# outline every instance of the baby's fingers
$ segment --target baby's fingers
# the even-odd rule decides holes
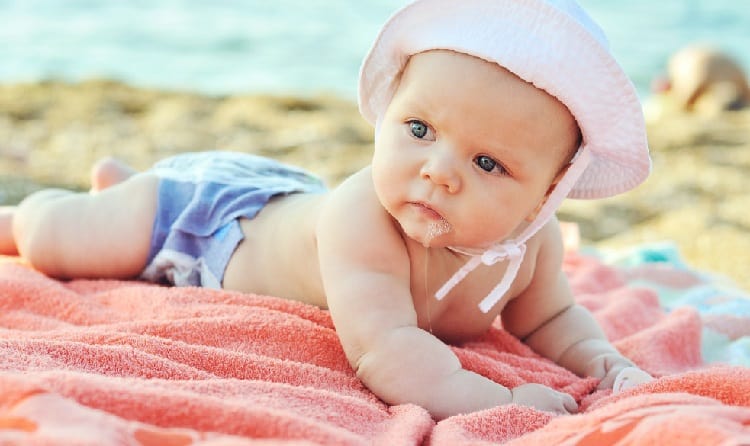
[[[551,398],[549,401],[550,407],[545,409],[562,415],[578,413],[578,406],[574,398],[568,394],[552,390],[550,390],[551,394]]]
[[[574,398],[567,394],[560,394],[563,396],[562,400],[563,408],[565,409],[566,413],[573,414],[578,412],[578,406]]]
[[[540,410],[561,414],[569,414],[577,412],[578,407],[573,397],[565,393],[559,392],[540,384],[529,383],[511,389],[513,403],[535,407]]]
[[[596,388],[600,390],[607,389],[612,389],[616,378],[621,369],[617,369],[615,370],[611,370],[604,376]]]
[[[626,367],[619,372],[614,380],[613,389],[613,393],[617,394],[628,389],[636,387],[639,385],[652,381],[654,378],[646,372],[636,367]]]
[[[620,371],[627,367],[632,367],[633,363],[618,355],[615,356],[609,355],[596,358],[599,359],[593,362],[593,367],[589,376],[600,377],[601,380],[597,387],[599,389],[612,389],[615,379]]]

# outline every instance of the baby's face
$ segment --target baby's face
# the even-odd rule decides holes
[[[453,246],[483,248],[514,235],[524,221],[534,216],[561,170],[577,147],[578,128],[569,110],[553,97],[495,64],[467,55],[443,50],[434,50],[412,56],[403,73],[399,87],[384,116],[377,136],[372,167],[374,184],[380,201],[409,237],[427,246]]]

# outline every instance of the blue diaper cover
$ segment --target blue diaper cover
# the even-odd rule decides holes
[[[182,286],[196,286],[220,288],[228,261],[243,237],[238,218],[254,218],[273,196],[294,193],[321,193],[327,189],[322,181],[304,170],[263,157],[233,152],[210,151],[183,154],[160,161],[150,170],[160,178],[158,191],[157,208],[147,265],[140,277],[145,280]]]

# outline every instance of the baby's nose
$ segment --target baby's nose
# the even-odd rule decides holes
[[[420,172],[422,178],[430,181],[436,185],[446,188],[449,193],[455,193],[459,191],[461,186],[461,180],[458,167],[457,160],[453,157],[447,154],[436,151],[424,162]]]

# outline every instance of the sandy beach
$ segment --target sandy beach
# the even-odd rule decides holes
[[[372,148],[372,130],[358,114],[355,103],[334,96],[300,97],[241,95],[222,97],[136,88],[105,80],[71,84],[52,82],[28,84],[0,85],[0,204],[14,204],[24,195],[45,185],[87,189],[89,167],[97,160],[108,155],[124,159],[142,170],[157,160],[178,152],[213,149],[244,151],[272,157],[310,169],[334,185],[369,161]],[[568,200],[559,213],[561,219],[579,223],[583,242],[601,249],[632,247],[644,242],[674,242],[689,266],[728,277],[744,290],[750,290],[750,193],[747,186],[750,173],[750,109],[703,116],[677,114],[650,120],[648,129],[654,169],[649,180],[633,192],[614,198],[589,202]]]

